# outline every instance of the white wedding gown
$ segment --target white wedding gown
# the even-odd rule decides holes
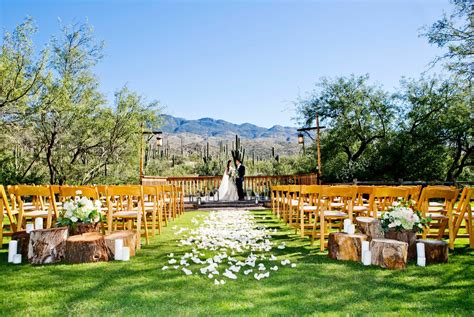
[[[238,194],[236,185],[234,181],[230,178],[230,174],[231,174],[233,169],[231,169],[228,173],[227,169],[224,173],[219,189],[219,200],[224,201],[237,201],[238,199]]]

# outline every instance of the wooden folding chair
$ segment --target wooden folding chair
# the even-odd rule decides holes
[[[161,185],[161,190],[163,194],[164,212],[168,222],[171,219],[176,219],[177,212],[176,207],[176,201],[175,190],[173,186],[171,185]]]
[[[162,208],[163,206],[161,197],[159,196],[163,194],[159,191],[157,186],[143,186],[144,201],[144,206],[146,213],[149,217],[151,221],[151,227],[152,233],[150,234],[154,237],[156,233],[156,229],[158,229],[158,234],[161,234],[162,226]]]
[[[10,232],[7,234],[12,234],[17,231],[17,226],[15,216],[17,213],[17,211],[13,211],[10,207],[9,201],[9,197],[6,193],[3,185],[0,185],[0,221],[1,225],[0,230],[0,249],[2,248],[3,242],[3,235],[8,233],[4,232],[7,225],[10,227]],[[8,218],[8,224],[6,223],[4,222],[5,216]]]
[[[322,189],[322,185],[302,185],[300,191],[300,202],[299,206],[300,212],[300,234],[302,238],[306,235],[312,235],[312,230],[308,232],[306,230],[307,228],[312,229],[315,222],[317,222],[318,217],[319,207],[318,199]]]
[[[455,240],[458,236],[460,228],[464,219],[465,223],[465,226],[469,239],[470,248],[474,248],[474,237],[472,217],[472,211],[471,202],[474,198],[474,188],[470,187],[464,187],[459,200],[458,204],[457,204],[453,213],[454,217],[454,238]],[[454,248],[454,241],[450,242],[450,247]]]
[[[399,200],[407,201],[407,199],[410,191],[406,188],[393,186],[377,186],[373,188],[373,190],[369,202],[369,206],[371,213],[371,217],[380,218],[383,212],[387,212],[388,208],[392,206],[394,202],[401,201]]]
[[[300,202],[299,198],[301,185],[288,185],[286,187],[284,203],[285,207],[285,212],[286,219],[284,219],[290,227],[298,228],[299,224],[299,206]]]
[[[356,198],[357,190],[357,186],[323,186],[318,199],[319,203],[319,214],[320,248],[321,252],[325,250],[325,237],[329,235],[329,231],[333,228],[332,224],[335,223],[340,232],[342,228],[343,219],[353,219],[353,210],[354,202]],[[335,209],[331,202],[335,201],[335,199],[344,205],[341,208]],[[312,244],[316,235],[317,222],[315,222],[313,227]]]
[[[27,185],[19,185],[15,187],[15,194],[18,211],[18,223],[17,227],[19,231],[30,218],[34,224],[35,218],[46,218],[46,228],[51,228],[53,217],[58,218],[59,216],[56,204],[55,196],[50,186],[44,185],[37,186]]]
[[[107,215],[108,228],[108,233],[111,233],[114,228],[115,230],[118,226],[118,221],[122,221],[124,230],[126,226],[125,222],[127,222],[127,226],[129,230],[133,229],[134,220],[136,222],[137,240],[140,242],[141,235],[142,219],[144,227],[146,244],[149,244],[149,239],[146,213],[144,203],[142,186],[136,185],[132,185],[128,186],[108,186],[107,189],[106,202],[108,210]],[[138,243],[139,248],[142,243]],[[117,222],[114,223],[115,219]]]
[[[434,236],[440,240],[443,238],[447,226],[448,226],[450,247],[452,250],[454,247],[454,223],[452,210],[459,193],[459,190],[452,188],[444,188],[427,186],[423,190],[417,208],[421,211],[423,217],[429,217],[433,220],[424,231],[423,234],[423,240],[429,235],[431,236],[430,231],[434,228],[438,228],[438,233]],[[435,210],[430,207],[430,203],[432,200],[439,201],[439,200],[443,201],[441,208]]]
[[[356,200],[354,204],[353,211],[356,216],[362,215],[366,215],[369,213],[370,209],[369,200],[370,202],[370,197],[372,194],[374,187],[375,186],[357,186],[357,189]]]

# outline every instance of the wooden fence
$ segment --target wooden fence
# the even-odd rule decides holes
[[[186,196],[196,195],[198,193],[208,193],[213,190],[218,189],[222,180],[222,176],[200,176],[178,177],[143,176],[141,181],[143,185],[151,185],[170,184],[183,187]],[[299,185],[306,185],[317,184],[317,174],[308,174],[304,175],[291,175],[269,176],[246,176],[244,179],[244,191],[251,191],[258,194],[261,194],[270,189],[270,186],[275,185],[288,185],[292,184]]]

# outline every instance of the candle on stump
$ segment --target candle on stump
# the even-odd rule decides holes
[[[361,252],[363,255],[365,251],[369,251],[369,245],[370,245],[369,241],[362,241],[362,247]]]
[[[417,252],[417,256],[423,258],[425,258],[425,244],[421,242],[417,243],[416,244]]]
[[[15,254],[13,257],[13,263],[16,264],[21,264],[22,260],[22,255],[20,254]]]
[[[38,230],[43,229],[43,218],[39,217],[37,218],[35,218],[35,227],[34,225],[35,230]]]
[[[29,233],[34,230],[34,224],[26,224],[26,233]]]
[[[426,265],[426,258],[424,257],[418,257],[417,260],[417,265],[420,266],[425,267]]]
[[[8,257],[8,262],[11,263],[13,262],[14,256],[15,255],[17,254],[18,242],[17,240],[12,240],[9,242]]]
[[[114,255],[114,259],[116,260],[120,260],[122,259],[123,247],[123,239],[116,239],[114,243],[114,251],[115,251]]]
[[[124,261],[129,261],[130,259],[130,248],[128,247],[123,247],[122,250],[122,256],[121,260]]]
[[[350,224],[348,230],[348,232],[346,233],[353,235],[351,234],[355,234],[355,226],[354,224]]]
[[[343,223],[344,225],[344,233],[348,233],[349,229],[349,227],[351,224],[351,220],[349,219],[344,219]]]
[[[365,266],[371,265],[371,251],[368,250],[362,253],[362,261]]]

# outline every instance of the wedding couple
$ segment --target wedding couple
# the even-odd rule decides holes
[[[228,161],[219,189],[219,200],[228,201],[244,200],[243,182],[245,174],[245,167],[238,158],[235,162],[237,169],[235,169],[231,166],[232,160]]]

